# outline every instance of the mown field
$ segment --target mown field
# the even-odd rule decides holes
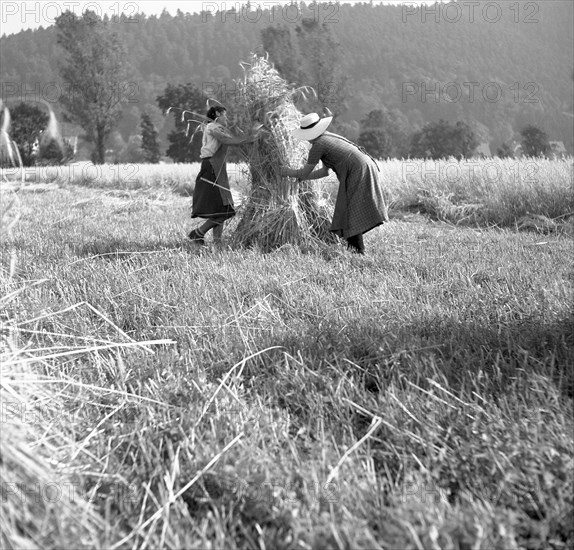
[[[306,252],[287,245],[271,253],[233,248],[233,223],[226,229],[224,247],[198,250],[187,242],[192,184],[198,167],[177,165],[56,168],[3,173],[2,194],[3,224],[0,314],[1,328],[2,548],[370,549],[567,549],[574,545],[574,445],[573,441],[574,351],[572,215],[574,211],[572,161],[490,160],[475,163],[395,161],[380,164],[391,206],[391,221],[366,235],[367,256],[358,258],[339,244]],[[230,170],[238,198],[248,190],[241,165]],[[318,183],[332,196],[335,182]]]

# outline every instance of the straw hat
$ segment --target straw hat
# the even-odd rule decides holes
[[[311,113],[306,115],[300,119],[300,128],[294,130],[293,135],[296,139],[303,140],[311,140],[317,138],[325,132],[332,121],[333,117],[329,116],[321,118],[317,113]]]

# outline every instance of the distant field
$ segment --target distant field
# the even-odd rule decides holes
[[[16,547],[64,548],[331,549],[568,549],[574,544],[574,443],[572,439],[574,384],[573,255],[569,221],[572,211],[572,161],[478,163],[471,178],[464,163],[380,163],[394,213],[390,222],[366,234],[367,256],[357,257],[338,244],[307,254],[287,245],[271,253],[209,245],[200,252],[185,240],[191,224],[189,195],[198,165],[92,167],[41,171],[4,175],[15,182],[2,183],[3,237],[0,246],[0,350],[3,458],[0,463],[2,535]],[[245,173],[234,167],[229,171],[238,193],[246,189]],[[323,184],[327,193],[337,188],[333,181]]]
[[[454,159],[437,161],[423,160],[393,160],[379,162],[383,181],[391,207],[396,210],[421,209],[438,219],[452,223],[466,223],[482,225],[516,226],[526,216],[543,216],[548,219],[547,224],[551,228],[553,221],[561,224],[574,214],[574,192],[573,159],[554,160],[536,159],[503,159],[494,158],[479,160],[474,159],[459,161]],[[165,189],[184,196],[191,196],[200,163],[149,165],[139,164],[105,165],[98,166],[91,163],[77,163],[61,167],[41,167],[24,169],[2,170],[3,179],[33,183],[64,185],[70,184],[98,188],[124,190],[147,189]],[[228,170],[231,184],[238,198],[248,189],[248,172],[245,164],[228,164]],[[338,181],[332,173],[329,178],[315,182],[329,195],[335,196]]]

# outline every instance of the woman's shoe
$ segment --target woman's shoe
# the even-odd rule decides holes
[[[202,246],[206,245],[203,237],[198,235],[196,231],[197,230],[193,230],[188,234],[188,238],[193,242],[198,245]]]

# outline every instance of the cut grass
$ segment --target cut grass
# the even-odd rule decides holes
[[[494,158],[479,160],[474,159],[464,160],[393,160],[383,164],[383,169],[388,175],[388,180],[397,181],[398,174],[403,185],[400,193],[395,193],[396,204],[421,208],[436,218],[452,223],[464,223],[478,225],[496,225],[502,227],[514,227],[521,218],[531,215],[538,215],[561,223],[574,216],[574,182],[573,159],[553,160],[537,158],[505,159]]]
[[[391,222],[366,235],[368,257],[358,258],[337,245],[313,255],[288,246],[266,255],[254,250],[195,250],[184,242],[189,219],[189,201],[168,193],[142,190],[122,196],[81,187],[65,187],[40,194],[22,193],[22,215],[10,238],[2,243],[3,273],[10,271],[7,253],[13,246],[19,259],[12,278],[3,277],[2,296],[43,279],[3,305],[2,316],[15,324],[18,346],[29,356],[46,354],[33,349],[80,352],[71,356],[37,361],[36,375],[49,376],[53,393],[36,404],[45,438],[61,434],[67,443],[56,448],[52,457],[76,476],[77,494],[90,503],[105,523],[88,547],[125,548],[464,548],[567,548],[572,545],[573,444],[571,439],[573,382],[572,251],[566,236],[465,228],[419,219]],[[173,340],[148,352],[139,345],[88,350],[105,342],[125,343]]]
[[[439,220],[453,224],[480,227],[494,226],[530,230],[542,233],[564,232],[574,235],[574,182],[573,159],[553,160],[531,158],[517,159],[445,160],[397,159],[379,162],[386,193],[390,199],[390,216],[398,215],[406,209],[423,212]],[[31,184],[23,187],[31,192],[71,184],[103,189],[115,192],[139,190],[151,192],[173,192],[184,197],[192,195],[199,164],[151,165],[111,165],[95,166],[89,163],[60,167],[43,167],[20,169],[2,170],[0,175],[11,180],[14,187],[19,187],[22,177]],[[249,185],[249,167],[243,163],[229,163],[228,168],[231,184],[236,193],[237,203],[251,192]],[[316,189],[319,197],[328,193],[334,199],[339,184],[333,174],[328,178],[311,182],[311,188]],[[260,179],[266,175],[270,181],[276,176],[273,172],[256,176]]]

